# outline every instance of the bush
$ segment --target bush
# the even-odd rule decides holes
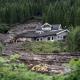
[[[60,53],[58,52],[68,51],[66,50],[65,50],[65,46],[64,42],[59,42],[55,41],[57,42],[27,42],[24,44],[23,45],[23,46],[26,51],[32,51],[34,53]]]
[[[9,30],[9,26],[6,24],[0,24],[0,33],[5,33]]]
[[[48,41],[50,42],[25,42],[23,45],[24,50],[33,52],[34,53],[57,53],[67,51],[66,45],[65,42],[58,41],[52,42]]]
[[[73,59],[72,59],[69,64],[70,64],[72,70],[70,74],[68,74],[65,76],[65,80],[80,80],[80,60],[77,60],[77,61]]]
[[[10,58],[11,62],[12,60],[13,62],[18,60],[21,56],[18,54],[14,54],[16,55],[11,55]]]
[[[15,69],[11,69],[13,68],[12,64],[13,66],[13,63],[10,63],[6,61],[10,61],[9,57],[7,58],[0,57],[0,64],[1,62],[0,69],[0,80],[80,80],[80,60],[76,61],[75,60],[71,60],[70,65],[73,70],[71,73],[63,75],[56,75],[50,76],[43,74],[41,74],[29,71],[26,66],[25,64],[21,63],[17,63],[15,62],[14,64],[18,66],[14,66],[17,68]],[[6,64],[9,66],[4,65]],[[2,64],[3,62],[3,66]]]
[[[15,62],[16,63],[11,63],[9,56],[8,58],[6,58],[0,57],[0,64],[1,62],[0,69],[0,80],[51,80],[52,77],[45,75],[40,74],[33,72],[29,71],[26,66],[26,65],[20,62],[19,63]],[[13,70],[13,66],[14,64],[14,68]],[[3,65],[2,66],[2,64],[3,64]],[[5,66],[5,64],[6,64],[6,65]],[[9,66],[6,66],[7,65]]]
[[[68,41],[68,47],[69,51],[80,51],[80,27],[75,27],[77,28],[72,29],[70,33],[69,32]]]
[[[0,41],[0,55],[1,55],[4,48],[4,46]]]

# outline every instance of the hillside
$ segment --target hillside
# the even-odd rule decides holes
[[[47,22],[55,24],[61,24],[68,27],[68,26],[72,25],[73,26],[80,25],[80,1],[78,0],[23,0],[25,1],[21,0],[6,0],[8,1],[4,0],[1,0],[0,3],[0,23],[14,24],[15,23],[22,23],[28,20],[33,19],[40,19],[44,22]]]
[[[80,0],[0,0],[0,80],[80,80]]]

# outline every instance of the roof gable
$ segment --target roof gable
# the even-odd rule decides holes
[[[45,31],[46,30],[54,30],[52,31],[62,30],[61,25],[62,24],[49,25],[51,24],[46,23],[41,26],[37,26],[36,29],[37,31],[41,31],[41,30]]]
[[[43,28],[49,27],[51,27],[53,26],[48,23],[46,23],[41,26]]]
[[[48,36],[57,35],[57,33],[59,33],[65,30],[60,30],[58,31],[46,31],[39,33],[38,33],[34,31],[29,31],[25,33],[17,35],[17,37],[24,37],[28,38],[37,37],[43,37]]]
[[[51,26],[53,27],[50,29],[55,30],[62,30],[61,25],[62,24],[56,24]]]
[[[70,32],[68,31],[70,30],[66,29],[64,30],[63,30],[57,33],[58,34],[59,34],[66,32]]]
[[[41,26],[37,26],[35,30],[33,31],[28,31],[25,33],[18,35],[18,37],[28,37],[26,38],[30,37],[28,38],[37,37],[41,37],[48,36],[57,35],[62,33],[66,31],[68,32],[67,28],[66,30],[65,30],[61,28],[61,24],[49,25],[51,24],[46,23],[45,24]]]

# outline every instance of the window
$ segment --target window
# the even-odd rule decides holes
[[[60,36],[57,37],[60,38]]]
[[[59,40],[63,39],[63,36],[58,36],[58,38]]]
[[[40,40],[42,41],[42,37]]]
[[[67,37],[68,36],[63,36],[64,41]]]
[[[58,38],[62,38],[62,36],[58,36]]]
[[[36,40],[39,41],[39,39]]]
[[[52,35],[52,41],[54,39]]]
[[[48,37],[48,40],[50,40],[50,37]]]

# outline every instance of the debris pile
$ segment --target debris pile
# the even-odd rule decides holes
[[[48,70],[48,66],[45,64],[41,64],[33,66],[31,70],[34,71],[36,71],[39,72],[37,71],[42,72],[47,72]]]

